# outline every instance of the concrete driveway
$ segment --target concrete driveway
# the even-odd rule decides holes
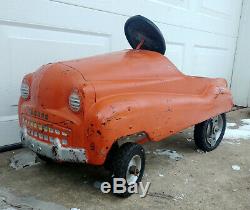
[[[222,143],[215,151],[208,153],[203,153],[197,150],[192,139],[192,129],[189,129],[164,141],[157,143],[149,143],[145,145],[147,153],[146,168],[145,175],[143,179],[144,182],[149,181],[151,182],[149,193],[145,198],[140,198],[137,194],[132,196],[127,199],[121,199],[109,194],[103,194],[98,188],[101,182],[107,180],[108,174],[103,168],[80,165],[54,164],[47,164],[42,162],[32,166],[16,170],[9,166],[11,158],[18,153],[20,157],[28,151],[23,149],[2,153],[0,155],[0,209],[69,209],[73,208],[84,209],[188,209],[250,209],[250,152],[250,126],[248,125],[250,116],[250,109],[245,109],[233,112],[228,115],[228,130],[225,138]],[[176,152],[184,157],[178,161],[172,159],[165,155],[159,155],[159,149],[162,150],[168,149],[178,151]]]

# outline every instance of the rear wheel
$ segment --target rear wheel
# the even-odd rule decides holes
[[[194,134],[194,138],[196,146],[200,149],[206,152],[212,151],[212,150],[216,149],[222,140],[225,132],[226,126],[226,114],[224,113],[205,121],[196,125],[195,124]]]
[[[113,174],[112,181],[116,178],[123,178],[126,182],[126,191],[122,193],[116,193],[117,196],[122,197],[127,197],[131,195],[133,193],[128,192],[128,187],[132,185],[137,185],[141,180],[143,176],[145,165],[145,152],[142,146],[134,143],[126,143],[119,148],[113,160]],[[113,191],[115,186],[113,184]],[[114,183],[113,181],[112,184]]]

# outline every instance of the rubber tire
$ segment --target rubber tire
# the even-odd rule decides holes
[[[112,193],[113,191],[113,178],[126,178],[126,173],[128,165],[133,156],[138,155],[140,156],[141,160],[141,169],[140,174],[136,182],[140,182],[142,179],[145,167],[145,153],[144,149],[141,145],[133,143],[125,143],[120,147],[113,160],[113,174],[111,182],[112,188]],[[118,193],[114,194],[119,197],[126,198],[130,196],[132,194],[127,191],[125,193],[117,194]]]
[[[119,150],[119,146],[117,142],[115,142],[112,146],[107,156],[104,164],[104,168],[109,171],[113,171],[113,159],[116,155],[117,151]]]
[[[213,147],[207,142],[207,130],[209,123],[212,119],[210,119],[196,125],[195,124],[194,135],[194,139],[196,146],[200,149],[205,152],[209,152],[217,148],[221,142],[225,133],[226,125],[226,114],[224,113],[222,114],[221,114],[223,122],[223,126],[221,134],[216,143]]]

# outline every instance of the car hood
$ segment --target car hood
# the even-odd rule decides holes
[[[50,64],[43,66],[35,72],[33,73],[32,77],[31,92],[31,96],[30,100],[31,104],[35,107],[42,106],[40,107],[45,108],[58,109],[63,108],[68,101],[68,97],[74,88],[79,88],[85,82],[81,74],[76,70],[66,66],[59,63],[53,63],[55,64]]]
[[[126,50],[123,51],[96,56],[81,59],[62,62],[62,64],[69,66],[77,70],[81,73],[85,80],[90,81],[130,80],[141,79],[161,79],[165,76],[175,76],[181,74],[171,62],[164,56],[159,53],[154,52],[145,50]]]

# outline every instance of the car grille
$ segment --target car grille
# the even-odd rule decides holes
[[[63,146],[67,146],[70,140],[71,132],[71,130],[69,129],[63,128],[59,126],[52,124],[54,123],[49,123],[45,121],[38,119],[30,118],[32,117],[23,116],[22,120],[23,126],[25,126],[27,129],[27,134],[32,137],[38,140],[47,142],[53,144],[55,140],[59,139],[61,143]]]

